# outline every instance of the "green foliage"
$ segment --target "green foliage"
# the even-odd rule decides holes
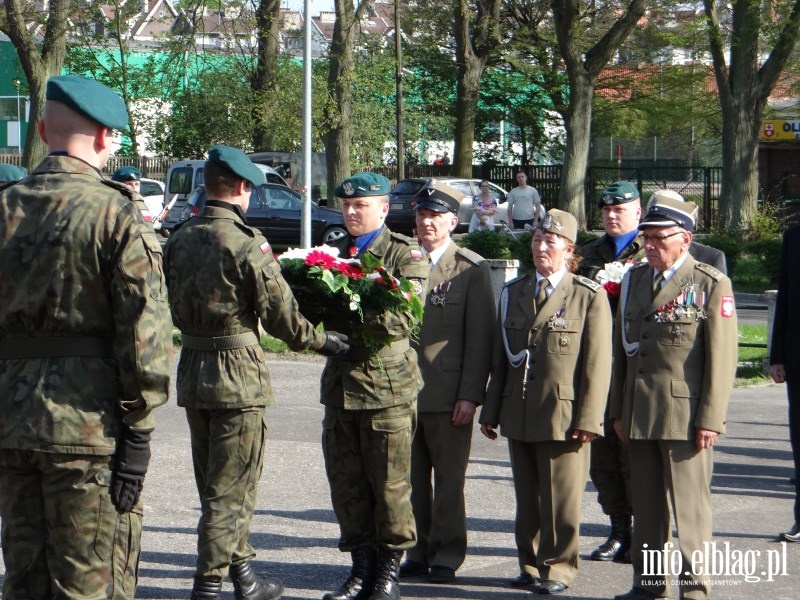
[[[492,230],[485,230],[483,231],[475,231],[467,234],[459,241],[459,245],[475,252],[486,259],[510,259],[509,244],[510,236],[503,233]]]
[[[525,232],[509,238],[509,250],[511,258],[519,261],[519,267],[518,271],[520,275],[532,273],[535,269],[532,257],[531,248],[531,238],[532,236],[530,232]]]
[[[733,273],[741,255],[743,247],[741,239],[727,234],[721,231],[716,231],[711,234],[696,238],[698,242],[710,246],[719,250],[725,254],[728,272]]]

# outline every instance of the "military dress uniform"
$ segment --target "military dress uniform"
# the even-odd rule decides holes
[[[479,421],[484,424],[500,424],[500,433],[508,439],[517,505],[515,536],[521,572],[530,576],[569,585],[577,574],[581,503],[589,465],[589,446],[569,436],[576,429],[601,435],[610,378],[611,314],[605,292],[599,284],[565,271],[562,278],[537,312],[534,300],[538,292],[536,274],[520,278],[506,284],[501,297],[494,343],[493,367],[485,402]]]
[[[631,482],[635,525],[631,553],[634,569],[634,592],[658,597],[669,595],[669,577],[649,577],[643,573],[643,547],[661,550],[670,538],[670,502],[674,511],[684,565],[678,578],[691,583],[680,587],[683,598],[707,598],[710,590],[708,578],[691,572],[692,552],[702,552],[704,543],[712,540],[710,479],[712,472],[713,454],[711,448],[697,451],[695,438],[698,427],[724,434],[728,401],[732,391],[737,359],[737,327],[730,280],[715,269],[686,255],[685,260],[653,298],[654,269],[646,264],[630,270],[624,280],[614,336],[614,362],[609,417],[621,420],[622,433],[630,438]]]
[[[117,512],[109,495],[118,444],[126,429],[150,431],[154,426],[153,409],[167,402],[170,369],[171,330],[159,243],[126,192],[106,183],[97,169],[80,159],[64,155],[50,155],[25,179],[0,192],[0,260],[3,276],[0,280],[0,508],[5,565],[3,598],[133,598],[136,581],[142,522],[142,503],[138,500],[130,513]]]
[[[198,527],[198,550],[196,577],[222,579],[228,566],[246,563],[256,555],[248,540],[251,519],[256,500],[257,485],[262,470],[266,428],[265,407],[273,403],[274,397],[258,333],[259,319],[268,333],[285,341],[293,349],[322,348],[326,337],[302,316],[267,241],[258,230],[247,226],[240,208],[224,201],[209,200],[200,214],[175,228],[165,247],[165,263],[173,320],[184,336],[177,378],[178,406],[185,407],[190,428],[195,475],[203,512]]]
[[[417,398],[418,424],[413,443],[411,472],[412,502],[418,533],[418,545],[407,552],[408,560],[424,565],[444,566],[456,571],[465,559],[467,546],[466,511],[464,496],[465,477],[470,453],[473,421],[456,427],[451,423],[456,400],[466,400],[482,405],[490,370],[495,308],[488,264],[477,254],[450,241],[442,255],[431,270],[420,337],[413,345],[417,349],[424,385]]]

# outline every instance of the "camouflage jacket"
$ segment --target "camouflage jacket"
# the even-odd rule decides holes
[[[103,181],[97,169],[76,157],[49,155],[27,178],[0,191],[0,337],[4,350],[0,365],[0,448],[101,455],[113,453],[122,422],[135,429],[150,429],[154,424],[152,409],[166,403],[171,369],[171,331],[159,242],[122,185]],[[63,356],[21,357],[19,348],[33,344],[35,355],[44,345],[52,352],[54,338],[89,337],[103,349],[81,357],[67,352]]]
[[[354,410],[385,408],[413,401],[423,386],[415,350],[409,347],[409,337],[414,324],[407,315],[389,311],[382,313],[372,313],[365,310],[363,323],[357,319],[325,320],[325,327],[351,335],[356,328],[365,326],[381,331],[394,337],[392,345],[381,350],[377,357],[364,357],[364,349],[354,345],[349,355],[342,359],[330,358],[322,375],[321,388],[321,402],[326,405]],[[365,251],[380,259],[391,275],[405,277],[411,281],[420,299],[424,301],[430,267],[415,240],[392,232],[386,226]]]
[[[228,336],[251,332],[258,335],[259,319],[268,333],[286,342],[293,349],[322,348],[326,337],[299,313],[298,306],[267,241],[257,229],[248,227],[234,205],[210,199],[201,213],[174,230],[165,247],[165,265],[173,320],[184,335],[203,337]],[[205,409],[262,406],[273,403],[274,398],[262,348],[255,343],[244,347],[227,350],[203,350],[183,348],[179,362],[177,380],[178,404],[185,407]]]

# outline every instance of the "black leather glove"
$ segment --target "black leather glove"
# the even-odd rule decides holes
[[[325,331],[326,341],[324,345],[319,349],[319,353],[325,356],[340,356],[346,354],[350,349],[349,340],[346,335],[332,331]]]
[[[142,491],[144,478],[147,471],[150,459],[150,441],[152,429],[146,430],[132,430],[123,425],[123,433],[118,445],[110,492],[112,501],[120,513],[130,512],[136,504]]]

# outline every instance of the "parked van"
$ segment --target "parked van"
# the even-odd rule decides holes
[[[164,200],[165,211],[159,217],[160,226],[158,230],[164,235],[168,235],[169,231],[178,221],[188,198],[197,187],[205,184],[203,175],[205,159],[185,160],[177,161],[171,165],[167,173]],[[267,182],[289,187],[287,183],[276,170],[269,166],[257,163],[253,163],[265,174]]]

